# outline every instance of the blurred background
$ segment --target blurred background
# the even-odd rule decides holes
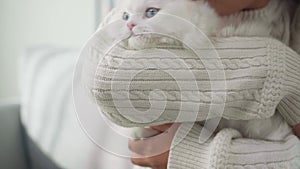
[[[28,48],[39,45],[52,45],[71,48],[80,48],[88,38],[94,31],[104,14],[110,10],[112,3],[108,0],[34,0],[25,0],[21,1],[17,0],[1,0],[0,3],[0,59],[0,77],[1,81],[0,86],[0,98],[17,98],[20,96],[19,79],[19,64],[20,58]]]
[[[74,108],[72,93],[72,78],[76,61],[81,49],[90,36],[94,33],[102,19],[114,6],[116,2],[111,0],[0,0],[0,102],[0,169],[56,169],[60,168],[73,169],[105,169],[118,168],[127,169],[132,168],[129,158],[121,158],[104,151],[94,144],[83,131],[78,122]],[[121,143],[110,133],[103,121],[94,120],[97,125],[94,129],[98,139],[113,146],[118,145],[127,152],[127,140]]]

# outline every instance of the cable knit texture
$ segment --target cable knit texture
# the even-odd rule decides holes
[[[300,63],[300,57],[289,48],[284,46],[282,43],[272,39],[262,38],[238,38],[234,37],[215,40],[215,48],[220,57],[222,63],[221,67],[213,62],[209,62],[204,66],[200,59],[189,50],[185,49],[164,49],[171,53],[176,53],[177,57],[170,57],[156,50],[146,49],[140,55],[139,51],[132,51],[122,47],[118,47],[103,58],[100,64],[91,69],[90,65],[87,70],[91,72],[95,72],[95,79],[92,79],[90,88],[94,95],[104,114],[110,119],[116,123],[123,126],[140,126],[155,125],[174,122],[176,119],[180,122],[185,122],[192,119],[177,119],[179,110],[187,116],[192,110],[187,107],[180,107],[182,101],[194,107],[200,106],[196,121],[202,121],[206,119],[208,111],[212,102],[212,93],[216,93],[213,104],[218,106],[225,103],[224,113],[222,117],[234,120],[245,120],[269,118],[273,115],[277,106],[282,99],[279,110],[291,125],[295,124],[300,121],[299,112],[299,106],[293,106],[285,107],[285,99],[299,104],[298,90],[300,68],[298,62]],[[136,110],[145,111],[150,109],[149,94],[152,90],[152,93],[150,100],[160,102],[166,97],[167,101],[166,107],[160,117],[154,121],[142,124],[133,122],[123,115],[133,116],[137,119],[142,121],[145,119],[150,121],[157,114],[141,114],[137,113],[132,115]],[[212,89],[210,83],[210,79],[206,70],[221,70],[223,66],[226,77],[226,97],[224,98],[222,85]],[[193,80],[198,84],[199,90],[192,90],[189,84]],[[185,73],[188,69],[194,74],[195,79],[188,79]],[[101,56],[102,52],[97,49],[97,47],[94,47],[90,50]],[[177,76],[176,81],[166,72],[171,72]],[[142,71],[132,79],[131,78],[137,71]],[[183,83],[182,87],[179,89],[177,82]],[[195,92],[200,92],[200,97],[195,97]],[[133,106],[128,105],[128,92],[130,102]],[[130,88],[128,89],[126,85],[130,80]],[[155,91],[159,88],[164,94]],[[220,116],[220,114],[214,114],[210,117]],[[115,108],[115,100],[119,105]],[[205,57],[201,59],[210,59]],[[158,69],[149,69],[153,67]]]

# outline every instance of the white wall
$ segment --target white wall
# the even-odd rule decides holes
[[[41,44],[50,44],[59,45],[65,47],[79,47],[84,44],[84,43],[93,32],[95,27],[94,22],[94,0],[0,0],[0,98],[15,97],[19,96],[18,85],[18,61],[23,51],[28,47]]]

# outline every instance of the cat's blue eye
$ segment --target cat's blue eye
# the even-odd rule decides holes
[[[129,13],[125,12],[124,11],[122,18],[122,19],[127,21],[127,19],[128,21],[130,17]]]
[[[161,9],[153,8],[148,8],[146,11],[145,15],[147,18],[151,18],[155,16],[159,11]]]

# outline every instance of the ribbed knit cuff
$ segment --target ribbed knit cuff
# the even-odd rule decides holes
[[[280,54],[284,64],[284,75],[282,80],[284,97],[280,103],[278,107],[278,110],[288,123],[289,124],[293,126],[299,123],[300,123],[300,90],[300,56],[295,52],[291,49],[287,47],[281,47],[278,44],[277,49],[277,53],[279,53]]]
[[[239,132],[233,129],[223,129],[205,143],[203,144],[199,142],[199,136],[202,129],[201,125],[195,124],[186,136],[187,129],[189,131],[189,125],[183,124],[178,130],[173,141],[172,147],[170,151],[168,169],[221,169],[225,168],[232,169],[255,169],[259,168],[274,169],[284,169],[282,168],[296,169],[300,169],[300,142],[296,136],[292,135],[288,136],[285,140],[275,142],[251,139],[240,138]]]
[[[168,169],[194,169],[205,168],[210,169],[217,168],[221,168],[226,164],[229,151],[230,145],[232,139],[238,137],[242,137],[238,131],[231,129],[224,129],[215,136],[214,135],[204,143],[200,143],[200,138],[199,137],[202,130],[207,130],[198,124],[196,124],[190,129],[191,123],[183,123],[178,130],[172,144],[172,147],[170,151]],[[208,130],[203,133],[209,133]]]
[[[209,164],[210,144],[212,140],[213,139],[209,139],[206,143],[202,144],[199,144],[199,136],[202,128],[201,125],[195,124],[191,130],[190,129],[190,125],[192,124],[186,123],[180,126],[174,138],[171,148],[169,156],[168,167],[168,169],[191,169],[208,168]]]
[[[224,168],[233,169],[262,169],[260,168],[269,169],[300,169],[300,142],[298,138],[293,135],[289,135],[285,140],[279,141],[268,141],[252,139],[241,138],[232,140],[229,150],[230,150],[227,157],[227,162]]]

